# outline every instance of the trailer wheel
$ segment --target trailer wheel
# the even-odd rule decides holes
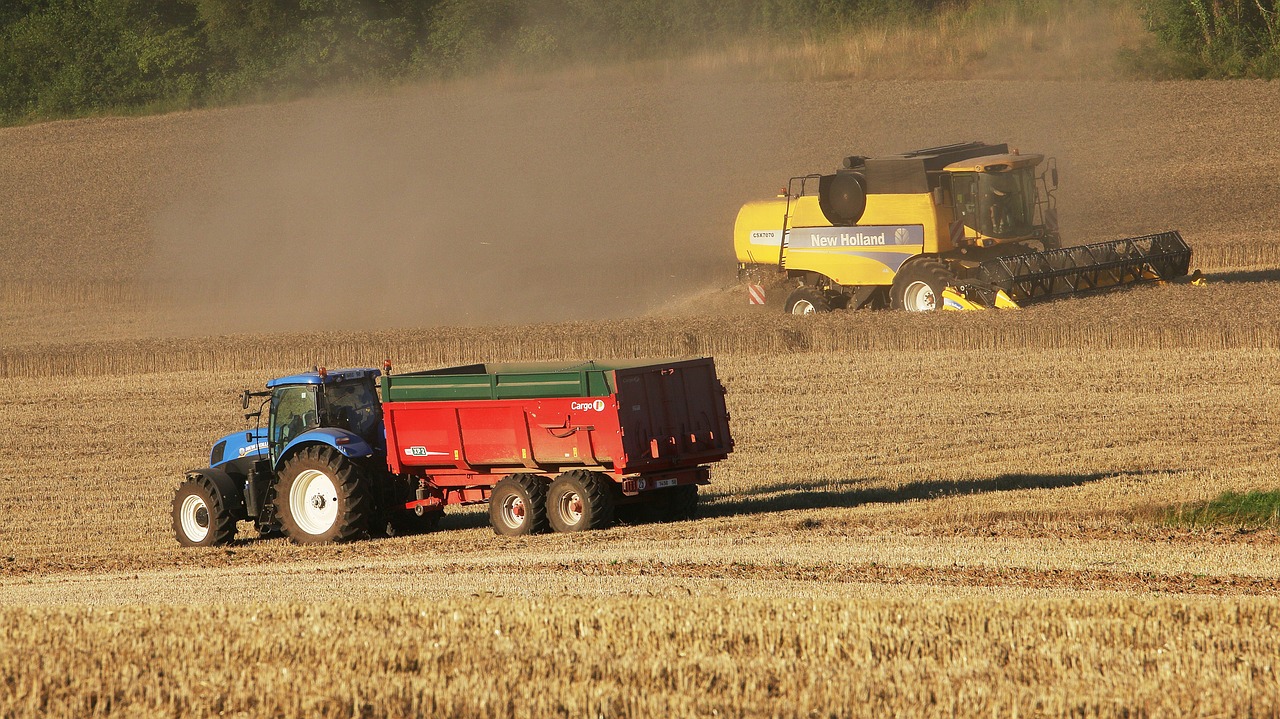
[[[287,460],[281,472],[275,498],[275,513],[286,535],[297,544],[312,544],[346,541],[363,537],[367,532],[371,508],[368,483],[359,468],[336,451],[326,446],[310,446]]]
[[[521,536],[545,532],[547,528],[547,481],[543,476],[527,473],[507,475],[495,485],[490,498],[489,512],[491,525],[495,533],[502,536]]]
[[[186,547],[230,545],[236,535],[236,520],[214,482],[203,475],[195,474],[180,484],[175,492],[172,503],[173,528],[179,544]]]
[[[943,306],[943,292],[955,279],[954,275],[946,265],[937,260],[919,260],[908,265],[898,273],[891,288],[891,303],[894,308],[917,312],[923,312],[941,310]]]
[[[555,532],[572,532],[604,528],[613,523],[615,511],[614,490],[613,483],[601,474],[584,470],[573,470],[562,474],[553,481],[548,493],[547,506],[548,519]]]
[[[660,495],[655,500],[656,508],[661,521],[672,522],[692,520],[696,518],[699,496],[698,485],[684,485],[668,489],[660,490]]]
[[[785,312],[794,315],[807,315],[822,312],[829,312],[832,308],[831,304],[825,294],[813,288],[802,286],[793,291],[788,297],[785,303]]]

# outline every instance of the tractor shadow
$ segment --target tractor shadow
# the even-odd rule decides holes
[[[706,518],[779,512],[787,510],[849,508],[871,504],[890,504],[967,495],[1034,489],[1055,489],[1079,486],[1110,478],[1162,473],[1164,469],[1123,472],[1102,472],[1083,474],[1006,474],[984,479],[930,480],[909,483],[893,488],[864,486],[874,480],[866,478],[816,482],[792,482],[759,487],[700,504],[699,517]]]

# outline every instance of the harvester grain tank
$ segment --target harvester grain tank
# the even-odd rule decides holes
[[[624,507],[667,520],[691,518],[696,510],[699,486],[709,482],[709,466],[733,451],[723,390],[710,357],[656,362],[480,364],[393,375],[389,367],[315,371],[269,380],[265,392],[244,392],[242,406],[247,410],[252,397],[264,397],[262,408],[245,416],[259,420],[257,429],[230,434],[213,444],[209,467],[187,472],[172,501],[175,537],[185,546],[220,545],[233,540],[237,521],[252,521],[263,536],[282,532],[297,543],[320,543],[372,536],[417,533],[434,529],[446,505],[488,503],[491,526],[500,535],[521,535],[548,530],[567,532],[606,527]],[[260,426],[263,408],[269,405],[266,427]]]
[[[1187,274],[1192,252],[1177,231],[1062,248],[1058,228],[1055,192],[1059,178],[1055,162],[1038,154],[1023,154],[1004,145],[968,142],[880,157],[850,156],[835,173],[793,177],[778,198],[746,204],[737,215],[734,238],[740,276],[752,284],[753,302],[761,299],[757,282],[782,274],[796,285],[783,306],[788,313],[806,314],[840,308],[891,307],[914,311],[1016,307],[1042,300],[1154,280],[1170,280]]]

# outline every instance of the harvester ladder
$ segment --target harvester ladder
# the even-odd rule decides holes
[[[797,199],[805,194],[807,181],[811,179],[821,179],[821,174],[811,174],[804,176],[790,177],[785,194],[786,202],[782,226],[782,233],[780,239],[778,262],[779,269],[785,271],[785,251],[788,245],[788,236],[791,208],[791,202],[793,198]],[[800,187],[798,194],[792,190],[798,180]]]

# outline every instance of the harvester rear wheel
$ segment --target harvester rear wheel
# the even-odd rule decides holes
[[[180,545],[188,547],[225,545],[232,542],[236,533],[236,521],[214,482],[206,477],[196,474],[188,477],[176,490],[172,503],[173,530]]]
[[[326,446],[312,446],[304,449],[285,462],[275,494],[275,514],[288,538],[299,545],[349,541],[367,536],[373,500],[369,495],[369,484],[360,468],[335,450]]]
[[[502,536],[523,536],[547,531],[547,479],[539,475],[521,473],[506,476],[495,485],[490,498],[489,511],[490,523],[495,533]]]
[[[954,282],[955,276],[945,264],[936,260],[919,260],[908,265],[900,270],[891,287],[891,303],[894,308],[917,312],[937,311],[943,308],[943,291]]]
[[[551,484],[547,500],[548,521],[555,532],[575,532],[608,527],[612,524],[615,517],[614,487],[612,482],[601,474],[584,470],[572,470],[559,475]]]
[[[831,303],[823,292],[811,287],[803,286],[793,291],[788,297],[785,304],[785,313],[796,315],[807,315],[822,312],[829,312],[832,308]]]

